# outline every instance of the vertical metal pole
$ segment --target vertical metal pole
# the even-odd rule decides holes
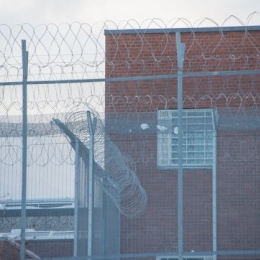
[[[87,115],[89,131],[90,135],[89,159],[89,163],[88,182],[88,239],[88,256],[90,257],[92,256],[93,238],[93,202],[94,182],[93,170],[94,158],[94,135],[96,124],[96,118],[94,118],[92,123],[91,115],[90,111],[87,111]]]
[[[178,79],[177,77],[178,85],[178,140],[178,258],[179,260],[183,260],[183,150],[182,146],[183,140],[183,128],[182,124],[183,110],[183,84],[182,80],[183,66],[185,46],[185,44],[181,43],[181,37],[179,32],[177,32],[176,35],[177,58],[178,64]]]
[[[213,138],[213,159],[212,178],[212,218],[212,229],[213,239],[212,237],[213,245],[213,251],[216,252],[217,250],[217,138],[216,134],[217,134],[215,125],[214,123]],[[217,255],[215,252],[213,255],[213,260],[215,260],[217,259]]]
[[[75,258],[78,254],[78,238],[79,240],[78,231],[78,221],[79,215],[78,211],[79,203],[79,142],[78,138],[76,138],[75,142],[75,190],[74,209],[74,256]]]
[[[26,41],[22,39],[22,55],[23,77],[23,81],[22,87],[23,97],[22,116],[23,120],[22,127],[23,125],[22,150],[22,182],[21,203],[21,242],[20,255],[20,259],[23,260],[25,259],[25,241],[26,219],[26,193],[27,171],[27,88],[28,66],[28,53],[26,50]]]
[[[120,249],[121,233],[121,229],[120,231],[121,224],[121,220],[120,216],[121,218],[120,211],[117,209],[116,208],[117,212],[117,221],[118,219],[117,223],[118,221],[117,228],[117,243],[116,254],[120,255],[118,254],[120,254]],[[119,260],[120,258],[121,257],[116,258]]]

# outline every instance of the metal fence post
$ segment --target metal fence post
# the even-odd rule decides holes
[[[23,260],[25,259],[25,241],[26,219],[26,195],[27,173],[27,88],[28,66],[28,53],[26,50],[26,41],[22,39],[22,66],[23,72],[22,91],[23,95],[22,100],[23,107],[22,105],[22,119],[23,117],[22,130],[23,134],[22,135],[22,182],[21,203],[21,242],[20,255],[20,259]]]
[[[93,174],[94,154],[94,136],[96,125],[96,118],[92,119],[94,120],[92,122],[90,111],[87,111],[87,116],[89,131],[90,138],[89,151],[89,162],[88,183],[88,238],[87,236],[88,244],[88,256],[91,260],[91,258],[93,251],[93,208],[94,178]]]
[[[78,241],[79,237],[78,228],[79,228],[78,221],[79,214],[78,210],[79,206],[79,141],[77,137],[75,140],[75,190],[74,209],[74,257],[78,256]]]
[[[212,245],[214,253],[213,256],[213,260],[216,260],[217,258],[217,213],[217,133],[215,124],[214,123],[213,138],[213,158],[212,177],[212,235],[213,245]]]
[[[182,81],[184,54],[185,48],[185,44],[181,43],[181,41],[180,32],[176,32],[176,41],[177,53],[178,71],[178,75],[177,79],[178,85],[178,137],[178,254],[179,260],[183,260],[183,151],[182,147],[183,131],[182,123],[183,111],[183,85]]]

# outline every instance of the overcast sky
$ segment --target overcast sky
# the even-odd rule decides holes
[[[124,20],[133,19],[140,23],[147,19],[154,18],[158,18],[162,20],[167,24],[170,20],[178,18],[186,18],[192,24],[196,24],[197,21],[205,17],[210,18],[220,25],[231,15],[238,17],[246,25],[248,16],[254,12],[258,12],[249,23],[252,24],[260,24],[260,0],[0,0],[0,24],[6,24],[10,26],[17,24],[29,23],[35,25],[53,23],[58,24],[66,22],[66,23],[79,22],[93,24],[97,22],[110,20],[118,24]],[[233,19],[229,19],[226,25],[240,25]]]

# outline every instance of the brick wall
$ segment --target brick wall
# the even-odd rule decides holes
[[[20,258],[20,245],[16,242],[9,239],[5,239],[5,240],[0,241],[0,259],[3,260],[19,260]],[[27,249],[25,251],[25,255],[26,259],[39,259],[39,258],[36,254],[31,251]]]
[[[73,240],[64,240],[30,240],[26,241],[26,259],[33,259],[53,257],[73,257]],[[20,247],[19,243],[9,239],[4,240],[0,241],[0,260],[20,260]]]
[[[26,248],[43,258],[54,257],[72,257],[73,255],[73,240],[67,240],[69,239],[64,240],[60,239],[61,240],[53,240],[49,239],[51,240],[38,240],[36,241],[30,240],[26,242]]]
[[[170,34],[144,34],[138,35],[132,34],[110,35],[106,34],[106,78],[120,77],[164,75],[177,73],[177,61],[176,54],[175,33]],[[259,69],[259,58],[257,49],[260,48],[259,40],[260,36],[259,31],[219,32],[201,33],[182,33],[181,37],[186,46],[184,66],[184,73],[212,71],[247,70],[255,70]],[[212,77],[185,77],[183,80],[183,86],[184,106],[188,108],[199,107],[225,107],[250,106],[255,102],[259,103],[258,86],[260,82],[259,75],[255,76],[249,75],[238,76],[223,77],[218,76]],[[159,108],[167,108],[157,99],[160,95],[168,98],[167,107],[172,108],[176,107],[177,103],[172,100],[173,97],[177,98],[177,80],[176,79],[166,79],[131,81],[126,81],[111,83],[106,83],[106,107],[107,111],[115,110],[124,112],[126,111],[147,111],[151,110],[155,111]],[[137,102],[137,97],[148,102],[148,96],[153,100],[148,104],[141,106]],[[245,96],[250,92],[254,96]],[[241,94],[243,101],[239,95],[234,94]],[[113,101],[116,105],[112,106]],[[189,95],[192,99],[187,98]],[[131,105],[127,104],[131,101]]]
[[[259,219],[260,205],[259,201],[260,173],[260,163],[257,157],[259,146],[259,131],[244,132],[240,135],[236,132],[218,132],[217,139],[217,153],[218,157],[217,170],[217,196],[218,250],[260,249],[260,230]],[[144,215],[139,218],[130,220],[122,216],[121,221],[121,253],[177,251],[177,172],[172,170],[163,171],[157,170],[156,159],[156,135],[140,136],[133,141],[133,136],[126,135],[122,137],[118,135],[112,138],[122,151],[137,159],[137,172],[141,182],[148,194],[148,205]],[[260,31],[246,31],[228,32],[216,31],[212,32],[181,33],[181,37],[186,46],[184,66],[184,72],[224,71],[233,70],[254,70],[259,69],[258,51],[260,47]],[[167,34],[128,34],[112,35],[108,33],[106,37],[106,77],[150,76],[155,75],[173,74],[177,72],[175,33]],[[259,95],[260,75],[250,75],[187,77],[183,78],[183,108],[231,108],[240,109],[260,105]],[[211,170],[184,170],[184,251],[212,251],[212,185]],[[177,107],[177,78],[170,79],[157,79],[133,81],[111,82],[106,82],[106,112],[115,112],[120,119],[120,113],[147,112],[152,112],[158,109],[171,109]],[[143,160],[145,152],[149,153],[150,160]],[[245,143],[240,142],[248,137]]]

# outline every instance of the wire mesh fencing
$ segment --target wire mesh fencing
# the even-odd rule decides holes
[[[0,26],[1,49],[0,84],[0,215],[0,255],[4,260],[11,255],[24,258],[59,259],[140,259],[173,260],[260,259],[259,215],[260,209],[260,170],[259,166],[260,136],[260,95],[259,88],[260,80],[259,57],[260,27],[249,23],[260,18],[258,13],[252,13],[243,25],[238,18],[238,26],[230,27],[217,25],[209,19],[202,20],[195,27],[182,18],[167,24],[155,19],[140,25],[131,20],[116,26],[111,22],[90,26],[86,24],[41,25],[36,27],[21,25],[10,28],[4,24]],[[26,81],[21,54],[21,39],[25,39],[28,52],[28,76]],[[26,111],[23,103],[25,96],[22,86],[26,85]],[[24,150],[26,146],[26,168],[24,168]],[[21,185],[26,174],[26,186]],[[25,210],[26,215],[21,215],[21,210]],[[20,225],[25,220],[26,226]],[[26,112],[26,129],[24,122]]]

